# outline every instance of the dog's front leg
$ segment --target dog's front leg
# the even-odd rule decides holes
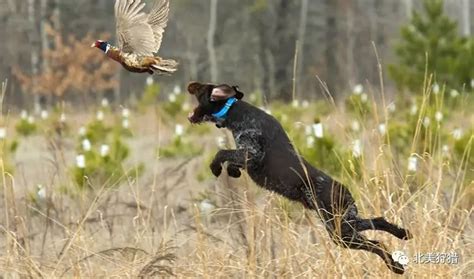
[[[244,168],[255,169],[260,165],[265,155],[264,149],[265,141],[259,130],[249,129],[244,132],[238,134],[235,138],[237,149],[233,150],[220,150],[216,155],[210,167],[212,172],[216,177],[219,176],[222,170],[222,165],[224,162],[228,162],[227,170],[230,177],[240,177],[241,173],[240,169]]]
[[[222,165],[224,162],[228,162],[228,168],[227,166],[228,174],[232,177],[240,177],[241,173],[240,172],[240,168],[243,168],[245,165],[247,154],[242,148],[237,150],[220,150],[216,155],[210,166],[212,172],[217,178],[221,174],[222,170]]]

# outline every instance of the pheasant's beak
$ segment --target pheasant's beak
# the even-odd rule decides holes
[[[96,47],[96,43],[94,43],[91,45],[91,49],[92,48]]]

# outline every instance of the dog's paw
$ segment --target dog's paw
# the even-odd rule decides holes
[[[393,272],[397,274],[404,274],[405,270],[403,265],[397,262],[393,261],[389,262],[391,263],[386,263],[388,268]]]
[[[217,161],[213,161],[210,166],[211,171],[215,177],[221,176],[220,175],[222,171],[222,167],[221,163]]]
[[[227,167],[227,171],[229,176],[235,178],[239,178],[241,176],[241,172],[239,168],[240,167],[238,167],[234,165],[228,165]]]

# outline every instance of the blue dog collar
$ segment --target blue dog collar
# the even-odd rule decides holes
[[[218,119],[222,119],[221,120],[225,119],[226,116],[229,110],[236,101],[237,103],[237,99],[234,97],[232,97],[228,99],[225,104],[220,111],[217,112],[212,114],[212,116]]]

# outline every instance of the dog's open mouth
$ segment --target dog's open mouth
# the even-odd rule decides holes
[[[212,121],[213,119],[213,117],[205,114],[201,112],[201,108],[199,106],[195,108],[194,109],[194,110],[188,113],[188,120],[193,124],[199,124],[206,121]]]
[[[193,124],[197,124],[203,121],[203,117],[199,117],[196,112],[197,108],[194,109],[194,110],[188,113],[188,120]]]

